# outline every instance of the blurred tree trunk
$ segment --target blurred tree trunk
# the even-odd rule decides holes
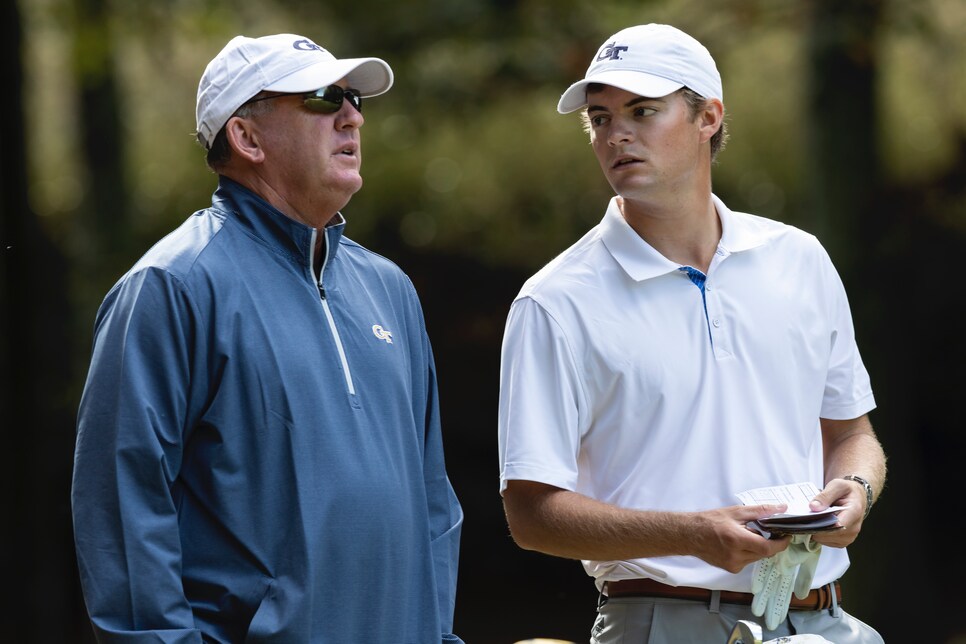
[[[78,641],[77,630],[80,601],[77,588],[68,497],[73,443],[73,412],[69,398],[71,347],[65,258],[51,242],[29,205],[22,88],[21,23],[17,2],[3,2],[0,13],[0,64],[7,94],[0,123],[0,196],[2,203],[0,298],[2,310],[0,317],[0,407],[5,437],[2,472],[5,497],[10,501],[4,514],[3,576],[12,592],[6,593],[4,635],[5,641],[54,642]]]
[[[876,197],[881,187],[881,173],[877,145],[876,69],[878,32],[883,12],[883,0],[811,0],[812,17],[807,40],[809,67],[807,86],[809,189],[812,200],[811,216],[815,218],[812,227],[823,242],[841,271],[848,276],[868,245],[867,236],[874,221]]]
[[[878,146],[877,71],[879,38],[885,10],[885,0],[812,0],[808,45],[808,175],[813,229],[826,246],[847,287],[860,350],[870,373],[879,408],[870,415],[889,458],[890,486],[865,524],[861,536],[851,549],[852,565],[845,577],[846,609],[877,628],[887,641],[915,631],[917,641],[940,641],[938,620],[930,616],[911,625],[907,613],[896,611],[891,592],[896,588],[919,588],[918,602],[926,606],[942,606],[942,592],[932,581],[930,551],[922,526],[928,525],[927,500],[920,455],[923,400],[932,366],[912,383],[909,374],[924,367],[916,353],[923,347],[910,322],[925,323],[942,298],[933,299],[932,308],[908,309],[909,298],[919,287],[908,255],[896,254],[909,240],[897,245],[888,240],[903,236],[900,224],[907,214],[893,187],[885,185]]]
[[[123,143],[124,125],[121,114],[112,31],[112,16],[105,0],[74,0],[73,58],[78,89],[82,164],[87,172],[84,199],[80,206],[78,238],[86,242],[78,255],[86,279],[91,287],[100,289],[106,279],[118,276],[118,260],[125,256],[125,249],[130,240],[131,229]]]

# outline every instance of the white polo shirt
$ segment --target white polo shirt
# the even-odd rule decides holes
[[[501,493],[509,480],[520,479],[545,483],[623,507],[650,510],[697,511],[739,504],[735,494],[749,488],[805,481],[824,487],[820,418],[851,420],[875,407],[868,377],[855,343],[851,318],[844,288],[824,249],[813,236],[787,225],[729,209],[714,196],[723,234],[701,290],[703,274],[666,259],[630,229],[613,198],[601,223],[526,282],[511,308],[503,342],[499,415]],[[586,570],[598,582],[648,576],[668,584],[751,592],[751,565],[736,576],[688,555],[624,561],[583,561]],[[814,588],[840,577],[849,565],[846,550],[826,547],[813,582]]]

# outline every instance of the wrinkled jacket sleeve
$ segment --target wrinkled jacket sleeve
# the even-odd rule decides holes
[[[181,284],[165,271],[150,269],[129,274],[108,295],[97,316],[92,360],[79,411],[71,496],[76,548],[84,597],[99,642],[141,642],[200,643],[202,639],[183,591],[175,480],[180,469],[189,395],[190,371],[197,319]]]
[[[438,394],[434,359],[428,338],[424,338],[428,369],[424,474],[429,510],[433,562],[437,589],[442,642],[463,642],[460,638],[452,633],[455,608],[460,539],[463,517],[462,509],[446,474],[437,395]]]

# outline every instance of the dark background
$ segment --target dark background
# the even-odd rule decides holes
[[[845,577],[847,609],[893,641],[913,633],[917,642],[964,643],[959,473],[965,442],[958,402],[966,394],[963,298],[959,283],[966,242],[966,8],[959,0],[643,1],[460,0],[411,2],[359,0],[348,6],[290,0],[253,3],[163,0],[146,5],[105,0],[20,0],[0,7],[0,64],[5,92],[0,121],[0,416],[5,442],[1,469],[6,500],[2,555],[4,641],[88,642],[91,636],[78,586],[68,507],[75,415],[89,354],[94,311],[111,283],[156,239],[206,203],[215,182],[192,139],[194,94],[203,67],[231,36],[296,31],[345,56],[378,55],[391,62],[397,77],[393,91],[367,105],[365,187],[346,209],[349,236],[395,260],[411,275],[423,301],[438,364],[448,468],[466,514],[455,630],[469,643],[507,643],[538,636],[587,641],[596,591],[578,563],[521,551],[509,539],[498,492],[496,437],[499,349],[508,306],[523,280],[599,220],[609,194],[576,119],[553,112],[559,93],[580,76],[603,38],[632,23],[671,22],[707,44],[722,71],[732,139],[715,169],[715,192],[733,208],[788,221],[820,236],[847,283],[861,349],[880,405],[871,417],[890,460],[889,484],[852,552],[853,565]]]

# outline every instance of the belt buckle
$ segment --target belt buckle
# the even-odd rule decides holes
[[[819,598],[819,605],[815,610],[823,610],[831,607],[831,594],[834,593],[834,587],[830,584],[820,587]]]

